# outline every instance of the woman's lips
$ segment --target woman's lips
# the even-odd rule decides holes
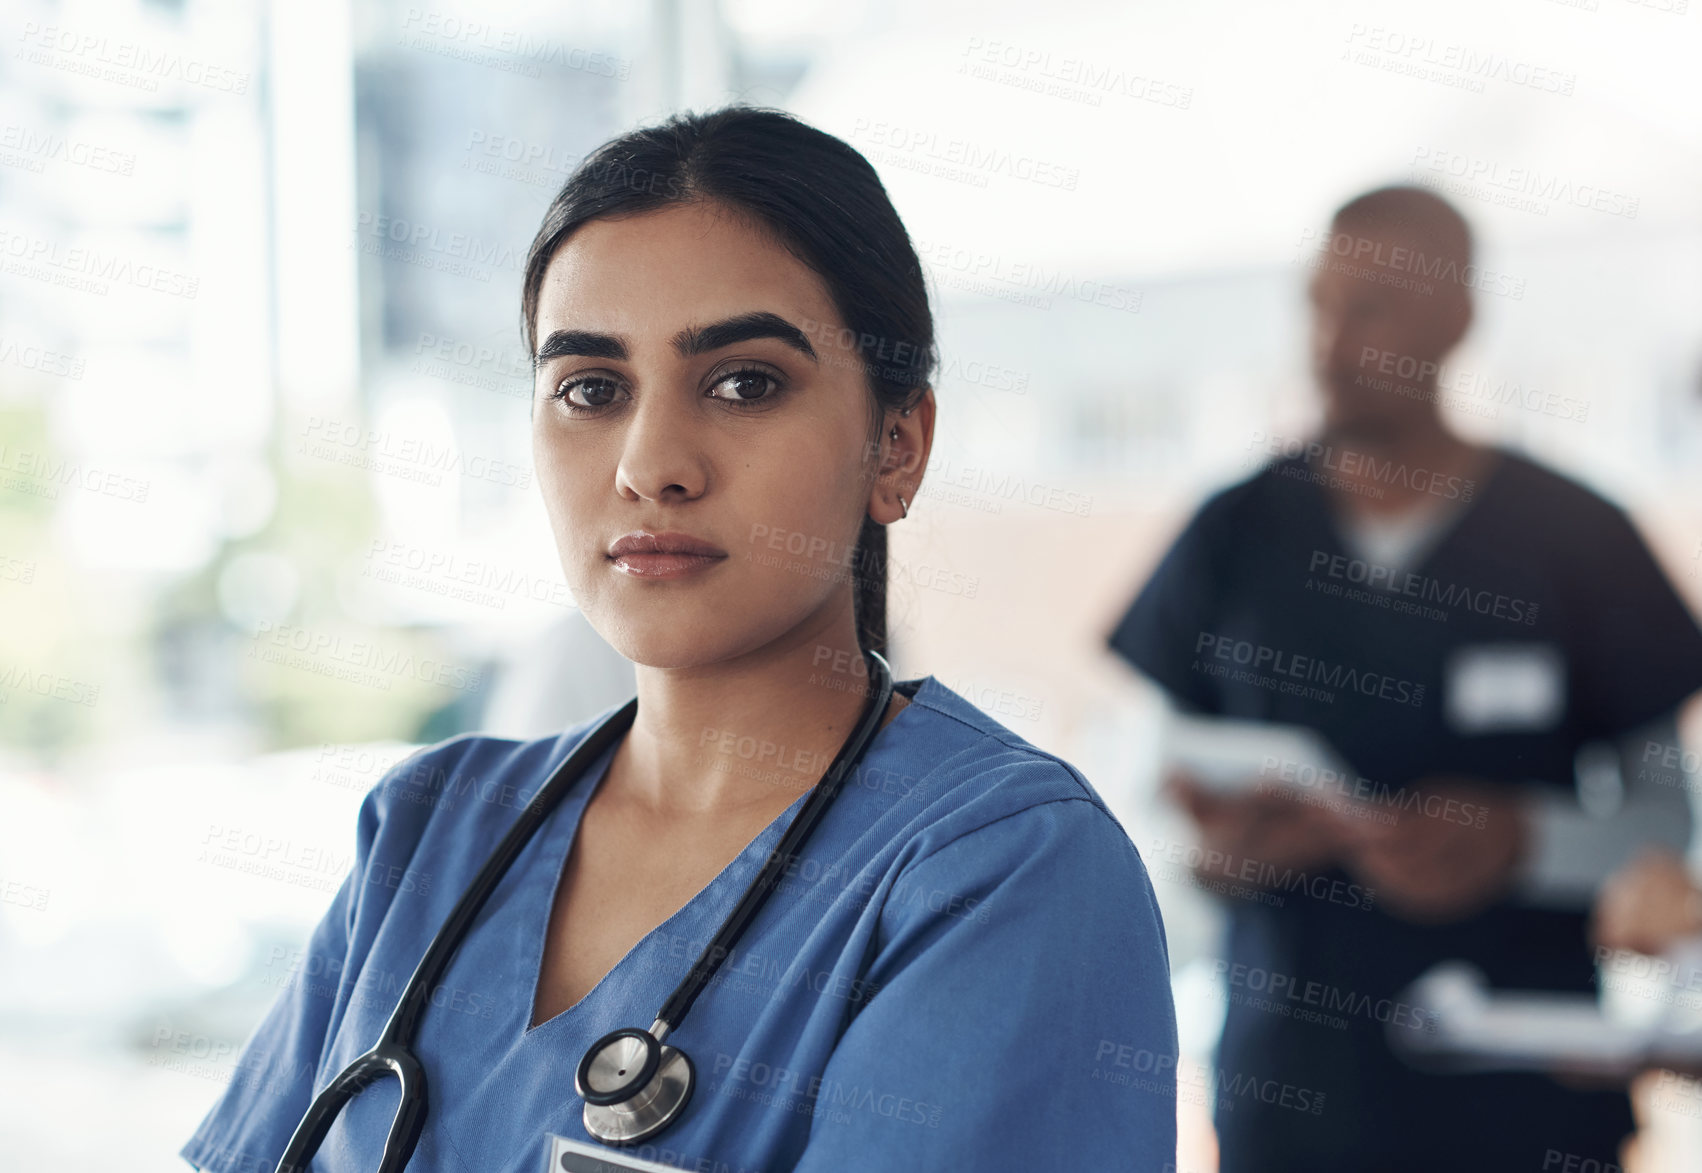
[[[611,560],[615,569],[634,577],[648,579],[667,579],[683,577],[699,572],[719,563],[725,559],[726,555],[715,555],[676,553],[652,553],[634,552],[614,556]]]
[[[721,548],[692,534],[680,531],[666,531],[655,533],[640,529],[625,535],[612,544],[608,555],[617,570],[635,577],[649,579],[666,579],[683,577],[703,570],[725,559],[728,555]]]

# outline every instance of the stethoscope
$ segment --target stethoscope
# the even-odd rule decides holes
[[[870,698],[855,728],[729,916],[647,1029],[617,1029],[594,1042],[575,1070],[575,1089],[585,1102],[583,1122],[588,1134],[609,1145],[632,1145],[655,1135],[677,1120],[691,1098],[695,1080],[694,1067],[685,1052],[662,1041],[677,1028],[764,904],[877,732],[894,691],[890,669],[879,653],[864,651],[869,664]],[[391,1075],[401,1083],[401,1094],[378,1168],[379,1173],[401,1173],[417,1145],[427,1106],[426,1076],[411,1046],[421,1015],[472,921],[526,843],[592,763],[633,725],[639,701],[634,698],[592,730],[527,804],[433,938],[374,1047],[351,1062],[312,1102],[281,1157],[275,1173],[303,1173],[340,1112],[357,1093]]]

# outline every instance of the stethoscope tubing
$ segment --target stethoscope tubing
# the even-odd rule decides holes
[[[410,1047],[429,999],[475,919],[520,852],[594,760],[633,726],[639,701],[635,696],[591,731],[528,802],[453,909],[420,960],[374,1047],[351,1062],[312,1102],[281,1156],[275,1173],[299,1173],[305,1169],[345,1104],[368,1085],[393,1075],[401,1085],[401,1095],[380,1162],[379,1173],[400,1173],[417,1143],[429,1101],[426,1075]],[[892,697],[893,682],[888,664],[877,652],[865,651],[879,680],[853,731],[723,925],[664,1004],[651,1031],[656,1041],[679,1025],[751,923],[877,731]]]
[[[344,1104],[365,1087],[393,1074],[401,1083],[401,1096],[378,1173],[399,1173],[418,1139],[429,1100],[426,1075],[410,1048],[428,999],[474,920],[520,851],[593,761],[630,728],[637,714],[638,697],[634,697],[595,728],[558,767],[547,784],[533,795],[448,916],[421,959],[373,1048],[351,1062],[312,1102],[281,1157],[275,1173],[298,1173],[306,1168]]]
[[[875,661],[879,680],[851,736],[842,745],[832,764],[810,793],[804,805],[720,929],[657,1014],[657,1021],[670,1031],[677,1028],[749,926],[841,788],[844,779],[878,729],[892,698],[893,680],[883,658],[871,651],[865,654]]]

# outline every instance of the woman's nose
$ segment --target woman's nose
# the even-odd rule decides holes
[[[708,469],[702,446],[706,424],[681,402],[685,396],[645,396],[629,416],[622,440],[617,479],[621,487],[647,499],[659,499],[670,494],[687,498],[699,496],[706,488]]]

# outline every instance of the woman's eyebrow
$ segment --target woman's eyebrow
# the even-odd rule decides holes
[[[775,338],[814,361],[819,361],[816,352],[803,332],[779,315],[764,310],[732,317],[703,326],[688,327],[674,336],[671,344],[681,356],[690,357],[753,339]],[[534,367],[552,358],[572,355],[626,361],[630,355],[625,340],[618,335],[582,330],[557,330],[549,334],[534,357]]]
[[[534,367],[551,358],[573,355],[625,361],[629,355],[624,339],[614,335],[590,331],[570,330],[558,330],[550,333],[539,348],[534,358]]]
[[[816,353],[804,333],[781,316],[771,312],[759,311],[735,316],[700,327],[689,327],[679,332],[671,341],[677,352],[686,357],[701,354],[741,342],[762,338],[775,338],[813,361],[818,361]]]

